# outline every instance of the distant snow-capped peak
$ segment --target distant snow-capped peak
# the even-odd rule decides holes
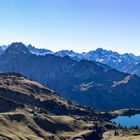
[[[49,50],[45,49],[37,48],[33,47],[35,46],[29,45],[27,47],[32,54],[40,55],[45,56],[47,54],[53,54],[53,52]]]

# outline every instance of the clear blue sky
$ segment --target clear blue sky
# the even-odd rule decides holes
[[[42,48],[47,48],[56,51],[64,49],[74,50],[78,52],[93,50],[100,47],[117,51],[121,53],[127,52],[131,52],[140,55],[140,0],[0,0],[0,44],[9,44],[16,41],[21,41],[26,44],[32,44],[37,47]]]

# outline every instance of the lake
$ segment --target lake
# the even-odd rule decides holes
[[[140,114],[135,114],[137,115],[127,116],[119,116],[114,119],[113,119],[110,121],[117,123],[115,124],[120,124],[121,126],[129,128],[133,126],[138,126],[140,129]]]

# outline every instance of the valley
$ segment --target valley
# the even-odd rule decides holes
[[[140,79],[138,76],[120,72],[116,70],[103,65],[102,66],[90,61],[84,60],[78,61],[74,60],[69,57],[61,57],[48,54],[44,56],[38,56],[34,54],[30,53],[27,47],[22,43],[12,43],[2,55],[0,55],[0,71],[7,72],[17,72],[22,74],[40,83],[49,87],[54,90],[58,93],[64,98],[75,102],[80,104],[94,107],[100,109],[104,110],[108,110],[126,108],[139,108],[140,106],[139,101],[140,103],[140,85],[139,87]]]
[[[0,0],[0,140],[140,140],[140,48],[140,27],[140,0]]]
[[[139,128],[131,127],[133,128],[126,128],[116,123],[110,121],[120,116],[130,116],[140,113],[140,103],[139,105],[140,90],[139,86],[140,78],[135,75],[120,72],[105,65],[97,65],[97,63],[85,60],[79,60],[81,61],[74,60],[68,57],[61,57],[48,54],[44,56],[38,56],[29,52],[25,45],[21,43],[12,43],[0,57],[0,80],[0,127],[2,131],[0,133],[0,139],[5,140],[41,140],[45,139],[58,140],[100,140],[133,139],[138,139],[140,134]]]
[[[28,140],[41,140],[45,139],[58,140],[73,140],[77,139],[82,140],[91,140],[93,139],[98,140],[102,139],[104,135],[108,132],[118,129],[122,133],[126,133],[127,131],[120,128],[115,124],[109,121],[113,118],[119,114],[129,113],[129,110],[121,110],[110,112],[103,112],[96,109],[91,108],[72,103],[62,98],[56,93],[52,90],[34,81],[33,81],[22,75],[17,73],[0,73],[0,130],[1,128],[0,135],[0,140],[22,140],[20,139]],[[135,113],[139,111],[134,109],[132,112]],[[136,132],[136,130],[130,130]],[[130,135],[134,136],[134,133]]]

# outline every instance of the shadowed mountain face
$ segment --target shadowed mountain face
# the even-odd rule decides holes
[[[0,73],[0,97],[10,100],[12,100],[18,103],[27,105],[34,106],[41,108],[49,113],[56,114],[75,114],[79,115],[89,114],[89,116],[92,112],[92,110],[88,110],[85,106],[85,108],[79,105],[75,105],[72,103],[67,101],[62,98],[56,93],[52,90],[40,84],[25,77],[20,74],[16,73]]]
[[[51,55],[41,56],[34,55],[29,52],[25,46],[21,43],[13,43],[0,57],[0,71],[9,72],[18,72],[23,74],[30,78],[50,87],[61,94],[63,98],[64,97],[82,104],[93,106],[103,109],[110,109],[136,107],[140,107],[140,85],[139,87],[140,79],[136,76],[122,73],[114,69],[106,69],[102,67],[95,63],[85,60],[77,61],[73,60],[68,57],[63,57],[63,58]],[[42,105],[46,104],[44,100]]]
[[[83,57],[80,58],[85,59],[90,61],[94,61],[109,65],[109,66],[118,70],[126,73],[135,74],[139,76],[140,76],[140,56],[135,56],[134,54],[130,53],[120,54],[116,52],[114,52],[110,50],[105,50],[101,48],[96,49],[98,50],[88,52],[81,56]]]
[[[29,49],[30,53],[34,54],[38,56],[40,56],[38,55],[44,56],[48,54],[55,55],[53,56],[65,57],[67,56],[74,60],[75,60],[79,61],[83,59],[86,60],[96,63],[102,67],[103,67],[106,69],[110,69],[110,67],[117,69],[119,71],[126,73],[135,74],[140,77],[140,56],[137,56],[131,53],[120,54],[116,52],[114,52],[110,50],[105,50],[101,48],[95,49],[97,50],[90,51],[86,53],[77,53],[71,50],[72,51],[66,50],[59,51],[57,52],[53,52],[49,50],[45,49],[36,48],[31,45],[27,45],[29,46],[25,46]],[[0,55],[4,53],[5,51],[9,46],[0,46]]]
[[[35,48],[30,45],[26,47],[29,48],[30,52],[37,55],[52,54],[56,56],[58,56],[63,57],[68,56],[73,59],[78,61],[83,59],[94,62],[98,63],[101,66],[105,67],[106,66],[101,64],[105,64],[111,67],[123,72],[133,74],[137,74],[135,75],[140,76],[140,56],[137,56],[131,53],[120,54],[116,52],[114,52],[110,50],[105,50],[101,48],[95,49],[97,50],[90,51],[86,53],[77,53],[73,51],[65,50],[59,51],[55,53],[52,52],[48,50],[44,50]]]

